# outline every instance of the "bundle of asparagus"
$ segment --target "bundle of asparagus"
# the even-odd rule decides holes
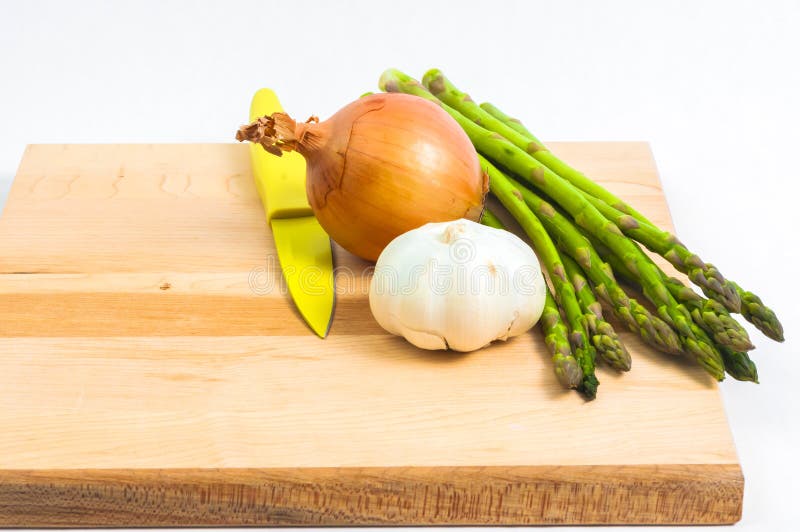
[[[653,347],[672,355],[683,354],[693,359],[717,380],[723,380],[726,373],[739,380],[758,382],[756,367],[746,352],[754,348],[745,329],[730,315],[738,312],[772,340],[783,341],[783,329],[776,316],[757,296],[724,277],[715,266],[702,260],[669,232],[661,230],[641,213],[557,157],[521,123],[487,102],[479,105],[453,85],[441,72],[433,68],[424,75],[422,82],[392,68],[383,73],[379,82],[381,90],[415,95],[438,104],[453,117],[469,136],[489,177],[490,191],[521,226],[541,260],[551,286],[540,322],[559,382],[568,388],[575,388],[588,398],[594,398],[599,384],[595,374],[596,357],[618,371],[630,370],[631,358],[611,325],[603,316],[603,305],[612,311],[619,321]],[[701,290],[705,298],[657,266],[641,246],[665,258]],[[643,295],[652,311],[626,292],[617,281],[617,276]],[[482,222],[500,228],[503,223],[489,211]]]

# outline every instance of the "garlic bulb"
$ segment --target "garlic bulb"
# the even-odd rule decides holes
[[[459,351],[471,351],[482,347],[495,340],[503,340],[526,332],[537,322],[543,310],[546,287],[537,258],[531,248],[515,235],[504,230],[492,228],[464,219],[449,222],[429,223],[394,238],[379,256],[371,282],[369,300],[372,313],[380,325],[390,333],[403,336],[414,345],[426,349],[451,349]]]

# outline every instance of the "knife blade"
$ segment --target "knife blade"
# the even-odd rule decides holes
[[[317,221],[307,200],[305,185],[306,166],[304,158],[296,152],[286,152],[280,157],[267,153],[260,145],[250,144],[251,162],[255,183],[273,234],[280,266],[290,294],[299,312],[314,332],[323,339],[328,333],[332,320],[335,298],[331,243],[330,238]],[[271,89],[261,89],[254,95],[250,109],[250,120],[253,121],[262,116],[284,111],[276,95]]]

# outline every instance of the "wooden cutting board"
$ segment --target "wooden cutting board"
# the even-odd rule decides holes
[[[337,248],[337,305],[331,335],[324,341],[311,334],[285,294],[272,241],[252,180],[246,145],[196,144],[190,145],[32,145],[26,151],[0,222],[0,526],[278,525],[413,524],[730,523],[739,520],[744,482],[716,384],[693,364],[652,351],[627,332],[621,333],[633,356],[634,368],[623,376],[602,368],[598,399],[590,403],[558,387],[539,330],[471,354],[424,352],[379,329],[367,305],[368,264]],[[664,227],[672,226],[649,149],[643,143],[553,143],[554,150],[628,200]]]

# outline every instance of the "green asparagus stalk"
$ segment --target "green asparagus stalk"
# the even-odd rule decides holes
[[[579,387],[583,378],[583,373],[578,363],[573,355],[569,340],[569,334],[564,323],[557,305],[549,288],[546,287],[545,302],[540,322],[546,344],[551,351],[555,374],[559,382],[567,389],[575,389]],[[485,207],[481,223],[497,229],[505,229],[504,223],[490,210]]]
[[[758,378],[757,367],[746,352],[735,351],[725,346],[720,345],[719,348],[723,358],[726,372],[737,380],[758,383]]]
[[[544,265],[553,286],[556,302],[564,311],[569,328],[569,339],[574,357],[578,363],[582,372],[581,384],[578,389],[590,400],[596,396],[597,387],[599,383],[595,375],[595,349],[590,345],[587,320],[581,309],[573,286],[567,277],[561,257],[547,232],[538,219],[529,209],[516,189],[506,177],[495,167],[485,159],[480,162],[488,174],[490,190],[517,221],[530,239]]]
[[[755,363],[746,352],[734,349],[718,342],[717,347],[722,355],[722,359],[725,365],[725,371],[734,379],[742,381],[758,382],[758,370]],[[695,317],[695,308],[702,308],[707,304],[712,307],[716,306],[718,312],[727,312],[724,307],[715,301],[703,298],[679,280],[665,275],[664,276],[665,283],[677,300],[682,302],[688,306],[692,306],[692,316]],[[602,258],[622,277],[636,285],[635,277],[628,269],[628,267],[604,246],[598,242],[592,241],[595,247]],[[695,319],[698,324],[702,321]],[[715,340],[716,336],[711,333]]]
[[[607,218],[615,223],[625,235],[641,243],[649,249],[665,258],[680,271],[688,276],[690,280],[700,287],[707,296],[714,299],[724,305],[726,309],[735,312],[740,310],[741,301],[733,283],[726,281],[719,272],[712,264],[703,262],[698,256],[692,253],[679,241],[675,235],[660,229],[648,222],[641,221],[630,215],[624,213],[600,199],[585,193],[585,197]]]
[[[550,152],[548,155],[541,154],[542,161],[555,172],[560,174],[578,188],[595,197],[602,199],[619,210],[645,222],[647,218],[621,199],[581,172],[569,166]],[[499,120],[522,135],[542,146],[549,152],[543,142],[539,141],[518,119],[509,116],[489,102],[480,103],[480,107]]]
[[[784,342],[784,334],[782,325],[773,311],[763,303],[757,295],[751,292],[743,290],[738,284],[733,283],[735,288],[741,299],[741,313],[746,320],[752,323],[764,334],[768,337],[779,342]]]
[[[512,183],[517,186],[524,199],[535,212],[542,212],[540,218],[552,235],[556,235],[559,245],[566,249],[574,257],[596,284],[595,288],[600,294],[604,285],[597,285],[597,281],[591,275],[597,275],[591,263],[604,264],[603,260],[598,254],[594,247],[584,236],[571,220],[562,215],[546,202],[529,189],[518,183],[512,179]],[[690,321],[691,331],[695,338],[700,338],[703,344],[703,348],[698,348],[693,338],[680,333],[680,339],[685,350],[692,355],[702,367],[718,380],[724,379],[724,361],[713,343],[702,330],[698,328]],[[630,269],[629,262],[622,261],[626,270]],[[644,255],[641,263],[647,263],[648,258]],[[606,267],[610,275],[612,268]]]
[[[737,380],[744,381],[758,382],[757,367],[746,352],[754,348],[750,342],[746,332],[741,326],[728,312],[726,308],[715,300],[707,299],[700,296],[679,280],[664,274],[664,282],[675,298],[689,308],[695,323],[704,329],[714,340],[723,358],[725,370],[730,375]]]
[[[583,185],[590,183],[593,191],[601,189],[611,196],[605,189],[562,161],[545,148],[543,144],[534,137],[525,135],[495,117],[474,102],[467,94],[460,91],[436,68],[427,72],[423,78],[423,85],[444,103],[487,130],[500,135],[521,150],[529,154],[547,168],[579,189],[585,191]],[[693,254],[672,235],[660,230],[647,221],[651,233],[657,233],[652,241],[660,245],[658,252],[662,254],[680,270],[685,272],[706,294],[719,300],[730,310],[738,313],[740,304],[739,296],[732,284],[726,281],[716,268],[703,262],[698,256]],[[641,218],[643,226],[647,218],[637,212],[635,217],[627,214],[629,224],[637,222],[637,218]],[[613,204],[621,203],[619,198],[614,197]]]
[[[707,299],[700,296],[678,279],[664,275],[663,282],[675,299],[682,303],[689,309],[693,319],[697,325],[701,327],[719,344],[740,351],[748,351],[754,349],[747,332],[730,314],[724,306],[715,300]]]
[[[380,77],[378,85],[380,89],[386,92],[398,92],[417,96],[432,102],[440,106],[444,109],[463,127],[469,120],[459,114],[454,114],[452,109],[445,105],[418,81],[414,78],[396,69],[386,69]]]
[[[422,83],[432,94],[446,105],[456,110],[464,116],[487,130],[502,136],[520,149],[532,155],[539,151],[547,150],[537,139],[523,134],[490,114],[473,101],[467,94],[460,91],[437,69],[431,69],[423,75]]]
[[[615,279],[612,270],[605,264],[589,242],[567,217],[557,211],[547,202],[530,190],[509,177],[509,180],[518,190],[526,204],[533,211],[562,250],[579,264],[592,283],[599,298],[611,308],[616,316],[628,329],[642,337],[644,341],[665,352],[675,354],[680,353],[682,348],[679,337],[667,323],[652,314],[634,298],[630,298],[621,288]],[[485,159],[479,155],[482,164],[486,164]]]
[[[547,287],[545,303],[540,322],[546,344],[551,351],[555,374],[558,380],[565,388],[572,389],[578,388],[583,380],[583,372],[572,352],[570,337],[555,300]]]
[[[695,323],[706,330],[718,343],[740,351],[754,348],[745,329],[730,315],[726,307],[715,300],[702,298],[679,280],[669,277],[662,272],[662,280],[675,299],[684,304],[690,311]],[[669,259],[672,250],[684,247],[671,235],[647,224],[641,224],[634,218],[617,210],[599,199],[586,195],[587,199],[597,207],[600,212],[619,227],[623,233],[645,245],[649,249]],[[692,276],[686,269],[678,268],[680,270]],[[647,256],[647,260],[657,267]],[[708,295],[710,291],[703,290]]]
[[[522,123],[519,119],[511,117],[492,104],[487,102],[479,104],[481,108],[492,116],[499,120],[510,128],[539,144],[543,145]]]
[[[492,227],[498,229],[505,229],[505,227],[501,220],[491,211],[487,208],[484,208],[483,214],[481,219],[481,223],[487,226]]]
[[[579,265],[568,254],[562,254],[562,259],[566,272],[574,287],[581,307],[585,315],[591,339],[599,357],[612,367],[620,371],[629,371],[631,367],[631,357],[611,325],[604,318],[601,304],[597,300]]]

